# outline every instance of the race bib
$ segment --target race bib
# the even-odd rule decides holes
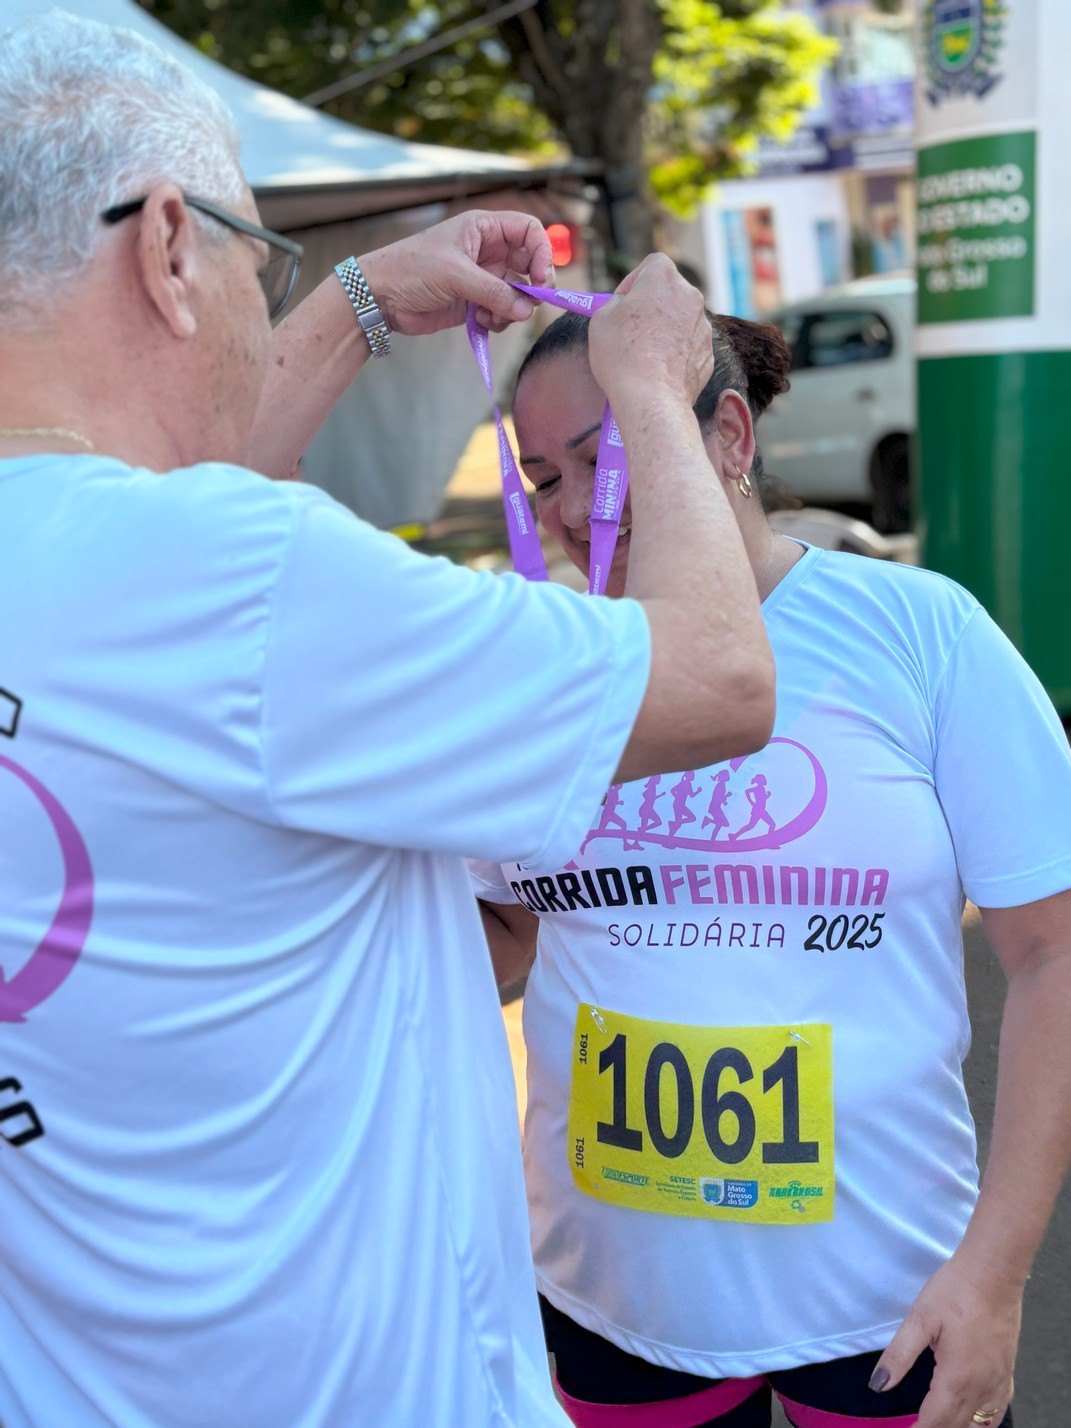
[[[654,1022],[581,1003],[576,1018],[568,1125],[568,1150],[573,1178],[582,1191],[606,1202],[656,1213],[765,1224],[798,1225],[832,1220],[834,1211],[833,1069],[832,1027],[826,1024],[744,1027],[711,1027]]]

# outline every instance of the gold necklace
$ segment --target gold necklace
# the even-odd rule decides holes
[[[88,438],[78,432],[62,427],[30,427],[26,428],[0,429],[0,437],[59,437],[80,444],[93,453],[96,449],[94,443]]]

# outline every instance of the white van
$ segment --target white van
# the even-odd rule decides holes
[[[784,480],[806,502],[821,504],[863,503],[870,508],[873,525],[881,532],[905,530],[910,522],[909,487],[910,446],[916,427],[915,368],[913,342],[916,284],[911,276],[893,275],[858,280],[772,314],[770,319],[783,330],[793,354],[790,391],[776,398],[762,418],[757,433],[766,471]]]

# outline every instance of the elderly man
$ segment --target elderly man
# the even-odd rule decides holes
[[[610,780],[707,763],[761,746],[772,720],[772,671],[751,576],[726,502],[712,484],[690,405],[711,357],[698,300],[664,262],[649,262],[592,326],[592,364],[621,411],[634,482],[630,599],[608,602],[420,558],[310,488],[266,481],[246,466],[283,474],[374,344],[458,322],[471,299],[494,327],[531,310],[501,276],[549,277],[549,250],[539,226],[520,214],[473,215],[342,266],[273,337],[268,312],[287,296],[293,252],[258,225],[228,117],[196,79],[136,36],[58,15],[0,40],[0,743],[0,1418],[5,1428],[427,1428],[537,1428],[561,1422],[542,1357],[504,1036],[462,855],[556,865],[578,844]]]

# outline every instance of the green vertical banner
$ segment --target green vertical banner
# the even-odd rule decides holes
[[[919,152],[917,200],[919,292],[918,317],[921,324],[1029,315],[1034,313],[1035,271],[1036,133],[1029,130],[936,144]]]
[[[916,501],[923,562],[965,584],[985,604],[1042,679],[1061,712],[1071,715],[1071,606],[1064,571],[1071,532],[1071,468],[1063,412],[1071,392],[1071,92],[1064,61],[1071,50],[1071,0],[921,0],[917,128],[919,462]]]

